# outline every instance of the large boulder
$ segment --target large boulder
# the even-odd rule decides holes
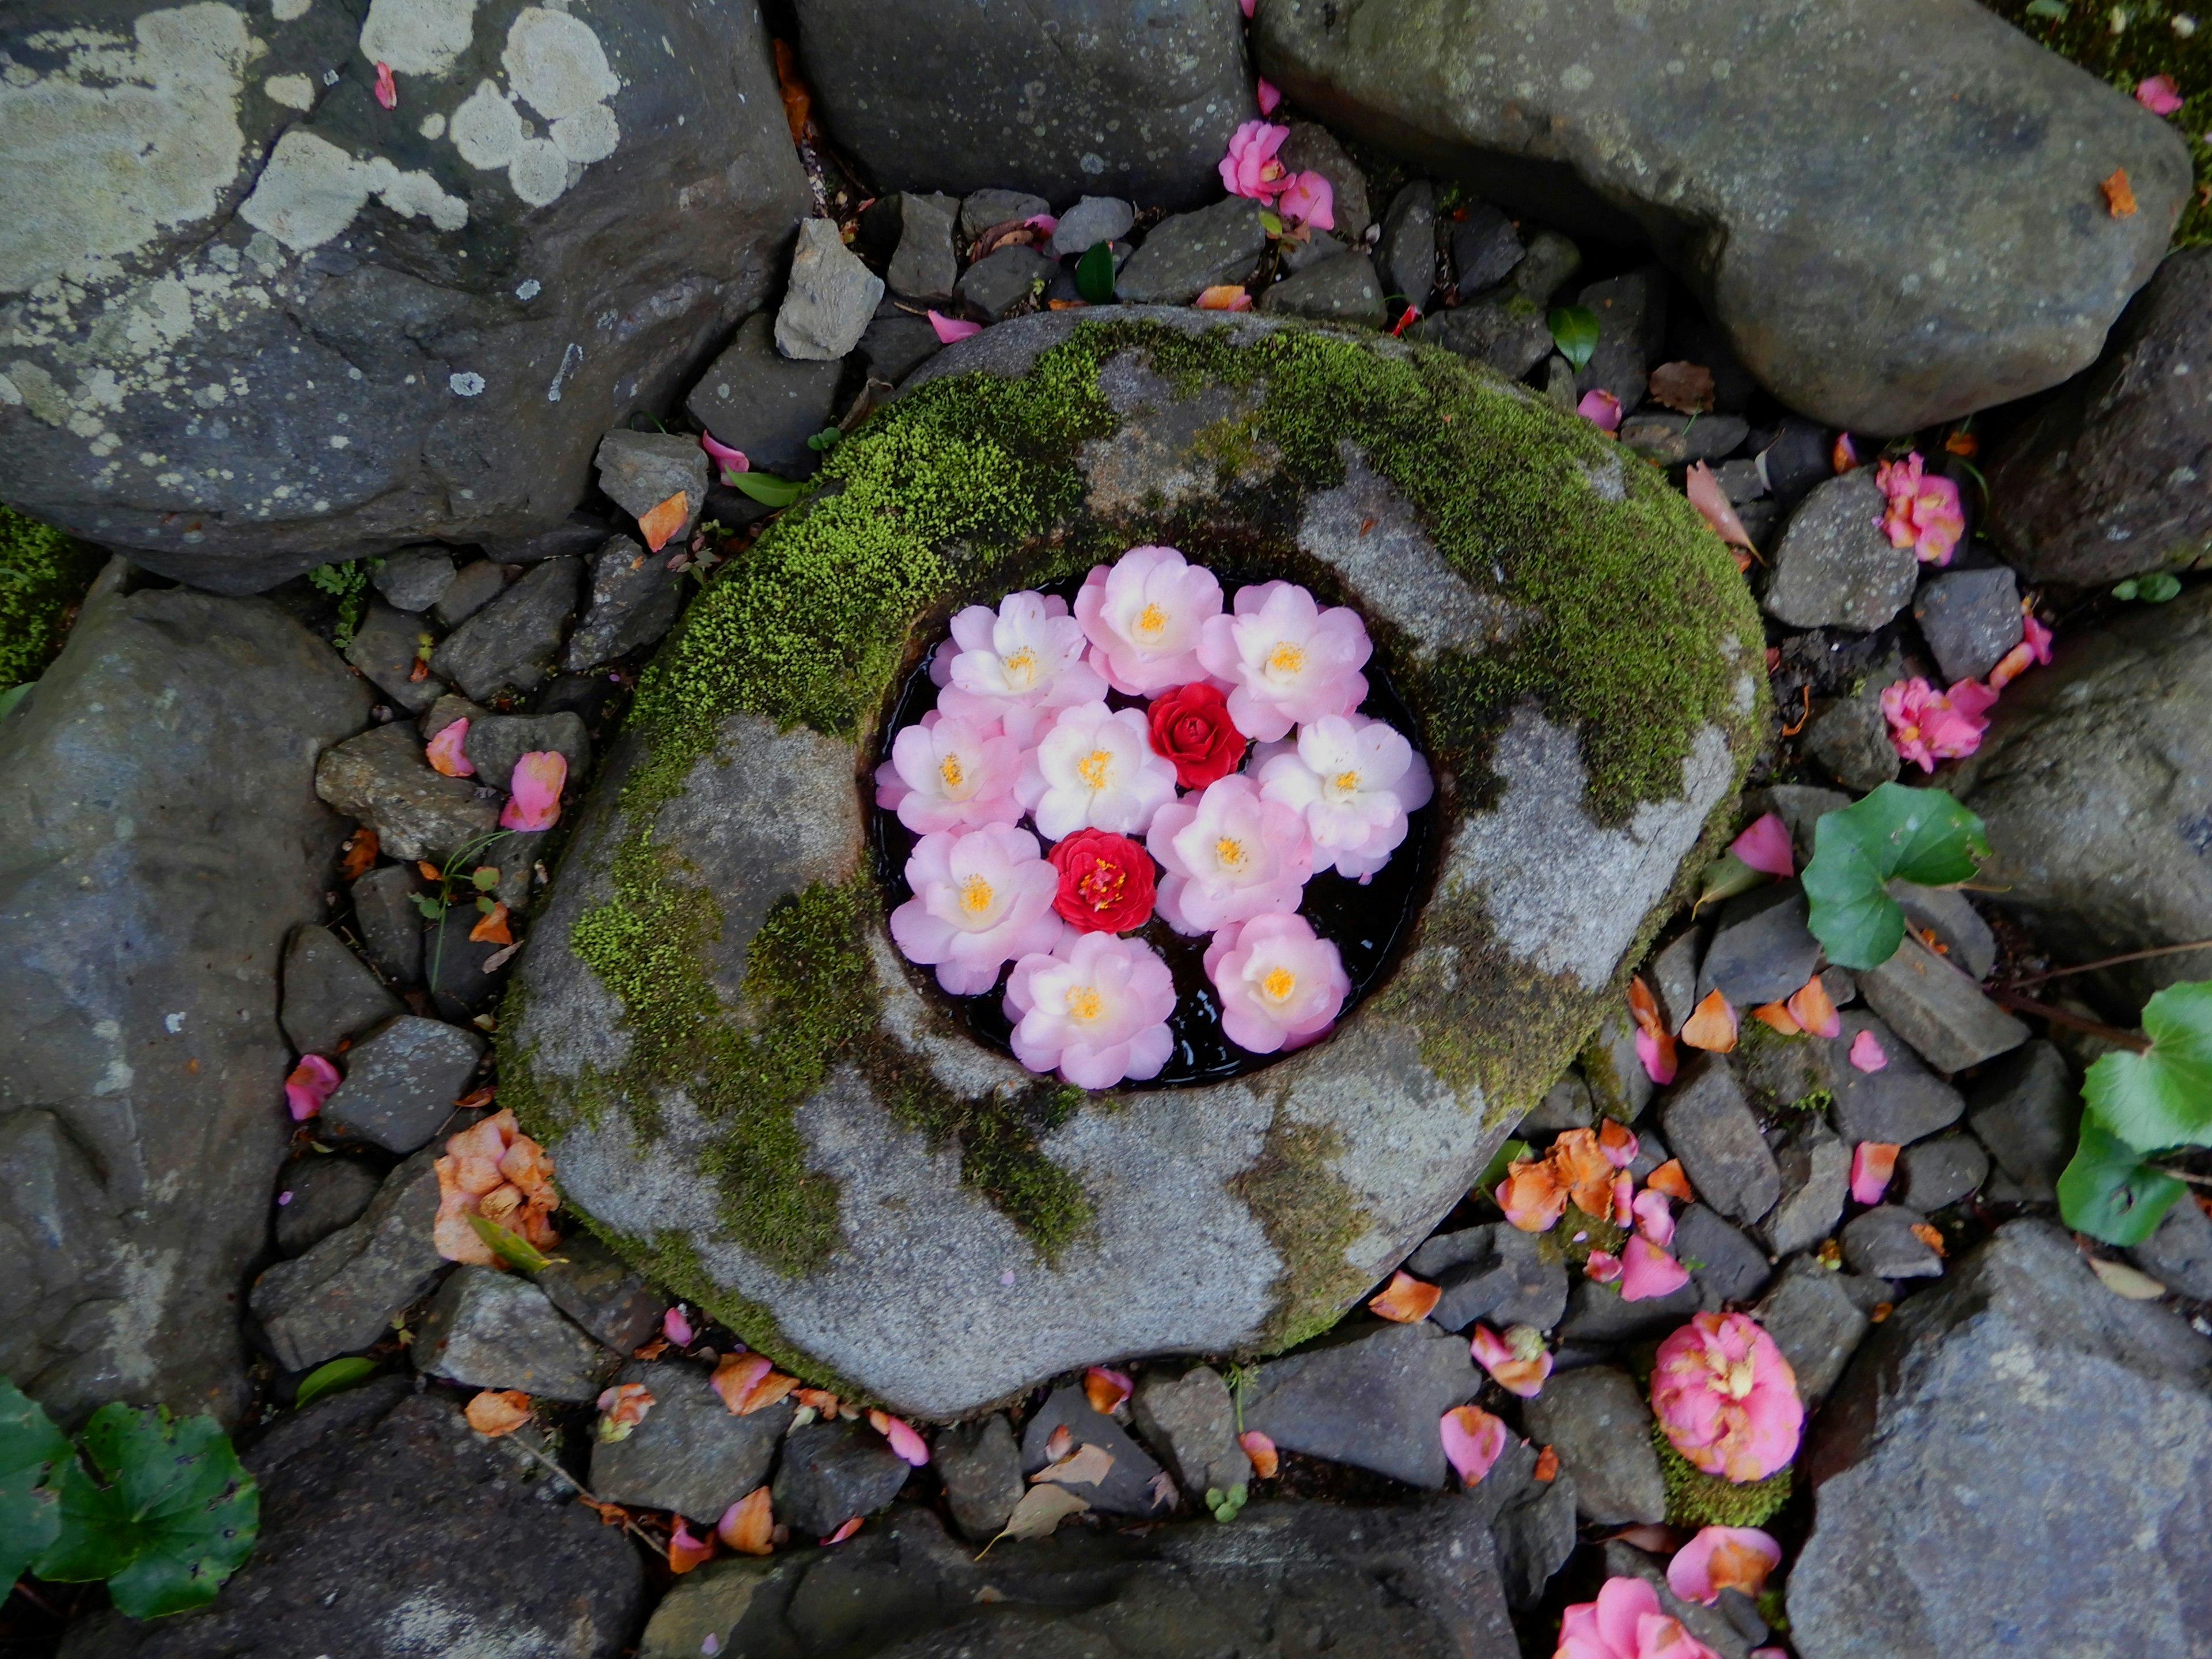
[[[663,409],[702,358],[767,293],[805,198],[753,0],[709,9],[660,0],[609,0],[587,13],[507,0],[373,0],[365,7],[279,0],[272,10],[211,0],[156,9],[142,0],[95,0],[71,9],[65,33],[36,7],[0,17],[0,167],[12,180],[0,266],[0,495],[28,511],[216,592],[255,592],[321,562],[432,537],[463,543],[523,538],[558,525],[589,488],[594,445],[635,409]],[[395,108],[376,96],[380,66],[392,70]]]
[[[2212,1613],[2212,1347],[2170,1309],[2123,1300],[2091,1272],[2069,1237],[2048,1221],[2014,1221],[1952,1270],[1944,1285],[1910,1301],[1862,1347],[1817,1423],[1803,1465],[1814,1488],[1814,1522],[1787,1589],[1790,1638],[1803,1659],[2006,1659],[2022,1652],[2124,1654],[2133,1659],[2198,1659]]]
[[[13,1195],[0,1237],[0,1370],[60,1415],[75,1418],[113,1398],[234,1415],[247,1397],[239,1319],[248,1267],[267,1245],[269,1206],[289,1133],[281,1087],[292,1056],[278,1020],[277,965],[291,929],[319,920],[344,824],[314,797],[316,753],[367,720],[370,693],[333,653],[270,603],[170,589],[96,595],[61,657],[0,727],[0,1187]]]
[[[1729,559],[1680,496],[1591,428],[1442,352],[1254,317],[1224,325],[1196,311],[1097,308],[1006,323],[942,354],[824,466],[830,486],[771,526],[740,573],[710,587],[657,661],[573,841],[501,1022],[503,1094],[551,1144],[565,1194],[637,1261],[765,1349],[925,1415],[957,1415],[1066,1368],[1137,1352],[1279,1346],[1326,1324],[1426,1234],[1573,1055],[1747,760],[1759,710],[1759,618]],[[1147,541],[1174,542],[1243,571],[1287,571],[1362,606],[1443,784],[1427,845],[1437,886],[1392,976],[1324,1042],[1230,1081],[1084,1097],[983,1047],[886,937],[860,781],[873,765],[891,690],[942,629],[947,606],[1066,575]]]
[[[1219,195],[1216,168],[1237,125],[1257,115],[1237,11],[1220,0],[1092,0],[1039,7],[1022,0],[908,0],[890,8],[865,0],[795,0],[803,52],[819,117],[883,190],[963,194],[997,186],[1035,192],[1065,208],[1084,195],[1115,196],[1172,210],[1194,206]]]
[[[2212,249],[2198,247],[2175,252],[2127,309],[2100,362],[2044,405],[2002,448],[1990,469],[1990,530],[2013,563],[2031,580],[2103,583],[2138,573],[2203,562],[2212,541]]]
[[[1304,108],[1468,180],[1488,200],[1594,234],[1646,238],[1703,299],[1742,364],[1790,408],[1861,432],[1899,433],[2056,385],[2094,361],[2115,317],[2154,270],[2192,184],[2186,148],[2167,125],[1969,0],[1790,0],[1764,5],[1668,0],[1625,9],[1606,0],[1471,8],[1455,0],[1360,6],[1334,0],[1263,0],[1254,27],[1259,69]],[[2139,204],[2130,217],[2113,218],[2099,185],[2124,168]]]
[[[2105,625],[2062,637],[2053,663],[2009,687],[1977,753],[1959,768],[1951,789],[1986,821],[1994,856],[1982,870],[1990,901],[2020,915],[2063,961],[2080,962],[2212,937],[2212,588],[2197,587],[2167,605],[2129,609]],[[2130,1018],[2150,994],[2168,982],[2207,978],[2212,951],[2155,957],[2097,975],[2118,1016]]]

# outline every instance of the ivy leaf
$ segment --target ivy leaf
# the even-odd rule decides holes
[[[788,507],[808,493],[808,485],[804,482],[787,479],[757,470],[726,476],[726,481],[750,498],[773,508]]]
[[[2152,1043],[2147,1053],[2115,1052],[2101,1057],[2089,1068],[2083,1091],[2087,1105],[2108,1132],[2136,1151],[2148,1152],[2172,1146],[2212,1145],[2212,981],[2169,985],[2152,997],[2144,1007],[2142,1024]]]
[[[295,1409],[302,1409],[325,1395],[341,1392],[359,1385],[375,1374],[379,1368],[377,1361],[357,1354],[330,1360],[309,1371],[296,1388],[294,1404]]]
[[[2136,1150],[2106,1130],[2089,1114],[2083,1117],[2077,1151],[2056,1184],[2062,1216],[2067,1225],[2111,1244],[2125,1247],[2139,1244],[2150,1236],[2172,1205],[2186,1190],[2182,1182],[2148,1164]]]
[[[1990,850],[1983,822],[1942,790],[1911,788],[1891,781],[1850,807],[1823,815],[1815,828],[1814,856],[1803,872],[1802,885],[1809,901],[1808,926],[1833,963],[1850,969],[1871,969],[1887,962],[1900,945],[1905,930],[1903,912],[1886,890],[1888,880],[1899,877],[1923,886],[1942,886],[1967,880]]]
[[[550,1265],[552,1260],[522,1237],[478,1214],[468,1217],[471,1228],[505,1266],[535,1273]]]
[[[1547,319],[1549,331],[1559,352],[1577,372],[1590,362],[1600,339],[1600,322],[1595,313],[1583,307],[1566,306],[1552,308]]]
[[[45,1483],[50,1467],[70,1455],[70,1443],[40,1407],[4,1378],[0,1378],[0,1583],[12,1583],[56,1538],[59,1523],[58,1497]]]
[[[1115,263],[1110,243],[1102,240],[1092,245],[1080,258],[1076,267],[1075,282],[1079,297],[1092,304],[1110,304],[1115,298]]]
[[[95,1413],[82,1435],[82,1447],[100,1479],[73,1458],[58,1467],[61,1521],[58,1539],[35,1564],[38,1575],[61,1583],[106,1578],[115,1606],[133,1619],[149,1619],[206,1604],[250,1553],[258,1527],[258,1490],[213,1417],[203,1415],[179,1421],[163,1412],[110,1403]]]

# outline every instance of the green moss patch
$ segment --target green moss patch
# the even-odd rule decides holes
[[[1367,1217],[1333,1165],[1343,1149],[1338,1132],[1325,1126],[1297,1123],[1277,1113],[1256,1162],[1226,1184],[1261,1224],[1283,1266],[1271,1288],[1272,1311],[1262,1327],[1256,1351],[1270,1354],[1307,1340],[1335,1324],[1346,1302],[1368,1286],[1368,1276],[1347,1261],[1343,1252],[1367,1230]]]
[[[0,690],[37,679],[60,650],[70,623],[100,567],[100,555],[62,532],[0,506]]]
[[[1763,1480],[1737,1483],[1698,1470],[1673,1446],[1662,1429],[1655,1422],[1650,1435],[1659,1457],[1667,1499],[1667,1522],[1674,1526],[1692,1528],[1706,1526],[1750,1527],[1759,1525],[1786,1504],[1792,1488],[1792,1472],[1787,1466]]]

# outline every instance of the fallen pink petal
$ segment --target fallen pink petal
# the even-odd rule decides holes
[[[1633,1200],[1632,1209],[1637,1219],[1638,1232],[1662,1249],[1671,1246],[1674,1232],[1674,1221],[1667,1194],[1648,1188]]]
[[[2138,82],[2134,94],[2136,100],[2152,113],[2163,117],[2173,114],[2182,108],[2185,102],[2172,76],[2160,74],[2147,77]]]
[[[1595,1283],[1610,1284],[1617,1282],[1622,1275],[1623,1263],[1619,1256],[1604,1249],[1594,1249],[1589,1253],[1583,1268],[1585,1277]]]
[[[1630,1225],[1634,1216],[1633,1206],[1634,1185],[1632,1177],[1624,1171],[1615,1178],[1613,1188],[1613,1219],[1617,1225]]]
[[[1686,494],[1690,502],[1728,545],[1748,550],[1753,547],[1751,538],[1734,508],[1727,493],[1708,464],[1701,461],[1689,467],[1686,477]]]
[[[1263,116],[1271,116],[1282,100],[1282,94],[1273,84],[1262,76],[1256,80],[1255,93],[1258,107]]]
[[[1635,1033],[1634,1041],[1637,1054],[1648,1076],[1655,1084],[1663,1086],[1673,1083],[1678,1069],[1678,1058],[1671,1040],[1662,1041],[1662,1034],[1640,1029]]]
[[[1479,1484],[1503,1453],[1510,1437],[1503,1420],[1475,1406],[1466,1405],[1444,1413],[1440,1422],[1440,1433],[1446,1456],[1466,1486]]]
[[[970,337],[982,331],[983,325],[975,322],[947,317],[933,308],[926,313],[940,343],[951,344]]]
[[[467,777],[475,775],[475,768],[466,757],[464,747],[471,722],[468,717],[454,720],[439,731],[426,746],[426,759],[434,770],[446,776]]]
[[[744,452],[718,441],[710,433],[702,432],[700,439],[701,448],[726,472],[742,473],[750,471],[750,464]]]
[[[1861,1030],[1854,1038],[1848,1051],[1849,1062],[1857,1070],[1865,1073],[1878,1072],[1888,1065],[1888,1057],[1881,1042],[1869,1030]]]
[[[1282,216],[1295,224],[1325,230],[1335,228],[1334,188],[1324,176],[1315,171],[1303,171],[1292,177],[1276,204]]]
[[[558,750],[526,751],[517,760],[510,782],[511,796],[498,820],[502,828],[526,833],[548,829],[559,820],[561,795],[567,779],[567,761]]]
[[[380,106],[388,111],[395,109],[399,102],[394,74],[388,64],[380,61],[376,64],[374,94],[376,100]]]
[[[1851,1197],[1860,1204],[1870,1206],[1880,1204],[1892,1179],[1900,1149],[1899,1144],[1863,1141],[1855,1146],[1850,1165],[1850,1187]]]
[[[1469,1348],[1473,1356],[1503,1389],[1522,1398],[1534,1398],[1553,1370],[1553,1358],[1545,1346],[1541,1334],[1527,1325],[1515,1325],[1502,1334],[1478,1322],[1474,1328]]]
[[[1674,1554],[1667,1569],[1668,1588],[1680,1598],[1709,1607],[1717,1604],[1723,1589],[1734,1589],[1754,1598],[1764,1587],[1767,1577],[1782,1559],[1781,1545],[1770,1534],[1758,1528],[1707,1525]]]
[[[342,1079],[333,1062],[319,1054],[304,1054],[283,1085],[290,1116],[296,1121],[303,1121],[317,1115],[326,1099],[337,1088]]]
[[[930,1452],[927,1443],[915,1429],[902,1419],[872,1408],[868,1413],[869,1425],[885,1438],[893,1451],[910,1466],[920,1468],[930,1462]]]
[[[665,1339],[676,1347],[687,1347],[695,1340],[696,1332],[680,1304],[668,1308],[664,1315],[662,1328]]]
[[[1622,1268],[1620,1282],[1622,1300],[1631,1302],[1655,1299],[1672,1294],[1688,1282],[1690,1274],[1676,1258],[1640,1233],[1629,1240],[1621,1255]]]
[[[1731,844],[1729,850],[1746,866],[1762,873],[1785,879],[1796,874],[1792,844],[1789,830],[1778,815],[1771,811],[1753,822]]]
[[[1564,1610],[1554,1659],[1718,1659],[1713,1650],[1690,1634],[1661,1607],[1657,1589],[1641,1578],[1622,1575],[1607,1579],[1594,1601],[1570,1605]]]
[[[825,1547],[841,1543],[848,1539],[860,1530],[863,1523],[863,1517],[855,1515],[842,1523],[833,1534],[821,1540]]]
[[[1584,394],[1577,405],[1576,413],[1605,432],[1617,432],[1623,416],[1623,408],[1620,400],[1612,393],[1601,388],[1595,388]]]

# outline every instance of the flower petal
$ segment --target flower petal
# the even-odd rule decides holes
[[[1794,855],[1790,832],[1779,816],[1771,811],[1753,822],[1732,842],[1729,850],[1746,865],[1754,870],[1784,879],[1795,874]]]
[[[1850,1183],[1851,1197],[1859,1203],[1870,1206],[1880,1204],[1893,1177],[1901,1148],[1899,1144],[1863,1141],[1855,1146],[1851,1159]]]
[[[982,332],[983,325],[969,320],[946,317],[933,308],[926,313],[939,342],[944,344],[952,344]]]
[[[1440,1420],[1440,1434],[1447,1457],[1465,1484],[1471,1486],[1480,1482],[1503,1453],[1509,1439],[1504,1422],[1474,1405],[1465,1405],[1444,1413]]]
[[[770,1488],[763,1484],[727,1508],[716,1528],[717,1534],[726,1546],[742,1553],[757,1556],[769,1555],[773,1550],[774,1522]]]
[[[1728,1053],[1736,1046],[1739,1028],[1736,1013],[1723,993],[1717,988],[1700,1001],[1680,1035],[1683,1043],[1710,1052]]]
[[[1418,1279],[1401,1270],[1395,1272],[1385,1289],[1370,1300],[1367,1306],[1382,1318],[1401,1323],[1415,1323],[1425,1319],[1442,1297],[1440,1286]]]
[[[1888,1065],[1888,1057],[1881,1044],[1870,1030],[1862,1029],[1854,1038],[1848,1051],[1849,1060],[1854,1068],[1864,1073],[1871,1073],[1883,1069]]]

